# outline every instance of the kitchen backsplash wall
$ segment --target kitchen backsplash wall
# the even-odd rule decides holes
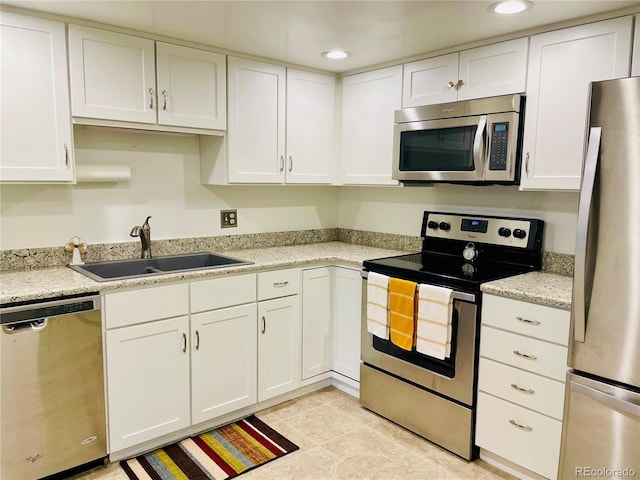
[[[228,186],[205,186],[200,183],[199,141],[197,136],[173,135],[93,127],[78,126],[74,127],[76,164],[123,164],[131,167],[131,180],[117,183],[86,183],[75,185],[2,185],[0,192],[1,197],[0,250],[64,245],[75,235],[90,244],[134,241],[129,235],[132,227],[142,224],[150,214],[152,240],[330,228],[337,227],[338,189],[334,187]],[[220,209],[238,208],[238,228],[220,228]]]
[[[545,220],[544,251],[574,255],[578,197],[578,193],[568,192],[521,192],[514,186],[471,186],[441,184],[431,187],[341,187],[338,227],[358,230],[382,232],[404,235],[420,236],[422,214],[426,210],[537,218]]]
[[[132,168],[131,180],[117,183],[92,183],[75,185],[3,185],[1,189],[0,250],[63,246],[75,235],[88,244],[105,244],[136,241],[129,236],[132,227],[141,224],[149,214],[153,240],[190,238],[339,228],[344,240],[360,243],[357,237],[366,232],[397,234],[397,237],[380,236],[386,241],[390,238],[400,238],[398,248],[406,248],[404,237],[419,237],[422,211],[427,209],[541,218],[546,221],[545,251],[573,254],[578,194],[553,192],[519,192],[516,187],[479,187],[448,185],[417,187],[245,186],[205,186],[200,183],[199,142],[196,136],[159,134],[96,127],[76,126],[74,130],[76,160],[78,164],[124,164]],[[220,229],[220,209],[238,208],[238,228]]]

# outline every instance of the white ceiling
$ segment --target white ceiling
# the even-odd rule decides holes
[[[342,72],[440,50],[462,44],[549,24],[629,7],[640,6],[639,1],[589,0],[558,1],[554,0],[535,0],[534,8],[524,13],[507,17],[491,14],[486,9],[493,1],[478,0],[470,1],[271,1],[111,0],[8,0],[2,4],[113,25],[213,46],[225,50],[234,51],[328,71]],[[320,56],[321,52],[335,48],[345,49],[353,53],[349,59],[332,61]]]

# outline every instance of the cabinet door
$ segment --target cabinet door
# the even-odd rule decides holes
[[[233,183],[282,183],[284,178],[285,158],[285,68],[278,66],[238,58],[228,57],[228,127],[227,142],[228,182]]]
[[[525,92],[528,45],[528,37],[481,47],[460,52],[459,65],[459,79],[463,81],[457,91],[459,101],[464,100]]]
[[[456,85],[459,78],[458,69],[459,53],[453,53],[446,55],[440,56],[405,64],[403,68],[403,83],[402,104],[403,108],[457,101]]]
[[[286,152],[287,157],[286,176],[286,183],[303,183],[330,184],[333,179],[335,87],[335,77],[290,69],[287,69]]]
[[[341,182],[345,184],[369,184],[396,185],[399,183],[392,179],[393,132],[394,124],[394,111],[401,108],[402,82],[402,66],[398,65],[370,72],[343,77],[342,121]]]
[[[65,27],[64,23],[2,12],[0,36],[0,53],[1,71],[0,86],[2,127],[0,131],[0,181],[53,182],[61,181],[70,182],[74,180],[72,155],[73,151],[67,77]]]
[[[154,42],[144,38],[74,25],[69,25],[69,65],[71,88],[72,112],[73,116],[147,123],[156,123],[156,88]]]
[[[640,76],[640,14],[635,16],[635,26],[633,51],[632,66],[631,72],[631,76]]]
[[[209,129],[226,129],[226,57],[221,54],[160,42],[156,42],[157,83],[158,87],[158,124]]]
[[[301,341],[300,328],[300,302],[299,295],[285,297],[266,301],[258,303],[258,401],[262,401],[290,391],[298,387],[300,382],[300,345]]]
[[[589,108],[590,82],[629,76],[632,16],[614,19],[546,33],[531,37],[527,86],[527,98],[523,144],[523,169],[521,177],[521,189],[560,190],[579,190]]]
[[[190,425],[189,364],[189,352],[188,345],[189,323],[188,315],[134,326],[106,331],[106,355],[110,451],[115,452],[170,433]]]
[[[360,368],[361,323],[362,301],[362,281],[359,270],[336,267],[335,272],[334,295],[335,321],[333,359],[333,370],[352,379],[359,381]]]
[[[303,270],[302,305],[302,380],[330,371],[332,362],[332,288],[331,273],[332,267],[322,267]]]
[[[257,340],[256,303],[191,315],[191,322],[192,359],[191,363],[192,381],[192,423],[196,424],[256,403],[257,397]]]

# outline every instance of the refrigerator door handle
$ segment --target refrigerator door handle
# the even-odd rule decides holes
[[[596,170],[600,147],[601,137],[601,127],[591,127],[589,137],[587,152],[585,160],[578,212],[574,282],[572,308],[574,335],[574,341],[585,343],[586,320],[586,264],[588,231],[592,200],[596,174]]]
[[[585,385],[578,383],[572,381],[570,385],[571,390],[591,398],[619,411],[622,411],[640,418],[640,405],[628,401]]]

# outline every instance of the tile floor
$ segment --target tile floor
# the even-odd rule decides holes
[[[400,427],[360,407],[357,399],[331,386],[258,413],[258,417],[299,446],[300,450],[256,469],[241,476],[241,480],[415,480],[497,480],[515,478],[480,460],[469,463]],[[73,477],[73,480],[124,480],[128,479],[117,463]]]

